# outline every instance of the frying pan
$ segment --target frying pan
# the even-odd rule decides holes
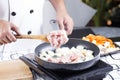
[[[43,43],[39,45],[35,48],[35,59],[38,63],[40,65],[48,69],[60,71],[62,70],[62,71],[66,70],[69,71],[73,70],[71,71],[83,70],[89,68],[95,64],[96,62],[97,64],[97,62],[100,58],[100,52],[99,54],[100,51],[98,47],[94,44],[87,41],[82,40],[73,38],[70,38],[68,42],[60,47],[67,47],[72,48],[70,47],[81,45],[85,47],[85,48],[93,51],[94,53],[93,52],[94,58],[93,59],[86,61],[78,63],[69,63],[65,64],[61,63],[55,63],[47,61],[40,59],[39,55],[41,52],[41,51],[45,50],[43,51],[54,50],[56,49],[54,48],[48,43]]]

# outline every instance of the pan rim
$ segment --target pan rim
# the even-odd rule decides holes
[[[49,44],[50,46],[50,44],[45,42],[39,45],[35,48],[35,56],[44,62],[53,64],[64,65],[71,65],[76,64],[74,65],[86,63],[93,60],[97,58],[100,59],[100,49],[97,47],[99,46],[97,46],[94,44],[84,40],[76,38],[69,38],[70,41],[70,39],[74,40],[72,39],[82,41],[90,44],[96,47],[96,49],[98,49],[97,52],[98,50],[98,54],[95,56],[93,56],[95,57],[91,59],[86,61],[73,63],[58,63],[47,61],[44,60],[40,58],[38,54],[41,54],[36,52],[39,47],[40,46],[45,44]]]

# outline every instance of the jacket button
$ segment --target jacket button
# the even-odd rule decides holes
[[[30,10],[30,14],[32,14],[34,11],[35,10]]]
[[[32,32],[33,31],[28,31],[27,33],[29,36]]]
[[[12,12],[11,15],[14,16],[17,14],[14,12]]]

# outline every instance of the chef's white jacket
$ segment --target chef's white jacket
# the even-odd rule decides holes
[[[55,28],[52,27],[51,21],[55,19],[55,12],[53,7],[49,1],[50,0],[0,0],[0,19],[5,19],[3,20],[9,21],[13,23],[18,27],[19,27],[20,30],[22,34],[42,34],[47,33]],[[41,43],[41,41],[37,40],[16,40],[18,41],[8,44],[6,44],[4,49],[4,55],[8,56],[5,54],[11,54],[8,52],[15,52],[26,51],[30,51],[34,52],[35,47]],[[0,46],[0,52],[2,52],[3,50],[3,46]]]

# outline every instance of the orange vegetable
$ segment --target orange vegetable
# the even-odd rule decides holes
[[[88,35],[87,36],[82,38],[82,40],[85,40],[96,44],[97,45],[103,45],[107,42],[111,43],[110,44],[110,46],[108,47],[115,48],[115,45],[114,45],[112,40],[108,38],[104,37],[106,36],[96,35],[90,34]]]

